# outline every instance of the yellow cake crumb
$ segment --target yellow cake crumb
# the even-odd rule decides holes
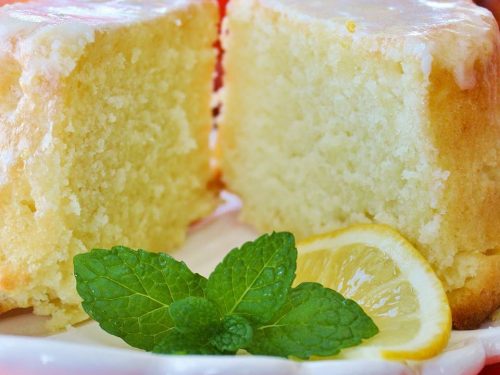
[[[153,0],[142,5],[132,1],[35,0],[29,3],[0,7],[0,66],[8,68],[0,70],[0,312],[19,307],[33,307],[35,313],[52,316],[51,327],[56,329],[85,319],[75,287],[72,262],[73,255],[95,248],[108,248],[118,244],[156,251],[169,250],[183,242],[188,224],[211,212],[216,204],[215,193],[208,188],[213,176],[209,163],[210,154],[208,140],[211,129],[211,94],[218,9],[214,1],[189,0],[173,2]],[[36,21],[18,16],[36,12]]]

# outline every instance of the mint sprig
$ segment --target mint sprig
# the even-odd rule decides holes
[[[81,297],[84,310],[106,331],[121,338],[132,346],[157,353],[170,354],[234,354],[241,349],[256,354],[308,359],[312,356],[329,356],[338,353],[341,349],[356,345],[377,333],[378,329],[373,322],[354,301],[344,299],[341,295],[316,283],[304,283],[292,289],[295,276],[297,252],[293,235],[289,233],[272,233],[232,250],[216,268],[208,280],[190,271],[186,265],[165,254],[151,253],[141,250],[136,251],[123,247],[115,247],[110,250],[96,250],[74,257],[74,266],[78,292]]]
[[[290,356],[306,359],[312,356],[329,356],[337,354],[342,349],[360,344],[362,340],[371,337],[377,333],[378,329],[372,321],[354,301],[343,298],[340,294],[317,283],[302,283],[290,292],[286,303],[269,323],[256,329],[252,344],[246,348],[250,353],[279,356],[285,357]]]
[[[250,323],[243,317],[236,315],[229,315],[224,317],[220,332],[211,339],[211,343],[219,350],[223,352],[235,352],[240,349],[248,347],[251,344],[253,336],[253,329]]]
[[[215,269],[208,279],[207,292],[207,297],[213,301],[219,306],[222,315],[233,314],[241,315],[254,322],[265,322],[270,320],[276,312],[284,303],[295,276],[297,253],[293,236],[289,233],[274,233],[270,235],[265,235],[252,242],[245,243],[242,247],[232,250]]]
[[[173,302],[170,306],[169,311],[176,329],[183,334],[193,335],[202,338],[210,338],[219,331],[219,327],[221,323],[221,318],[216,305],[207,299],[199,297],[186,297],[186,298]]]

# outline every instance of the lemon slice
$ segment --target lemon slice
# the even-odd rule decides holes
[[[299,253],[296,284],[308,281],[315,281],[339,292],[345,297],[355,300],[375,322],[380,331],[377,335],[355,348],[344,350],[340,356],[347,358],[382,358],[395,360],[426,359],[438,354],[447,344],[451,330],[451,313],[445,292],[439,280],[427,262],[417,250],[397,232],[389,227],[380,225],[356,225],[346,229],[311,238],[302,242],[297,245]]]

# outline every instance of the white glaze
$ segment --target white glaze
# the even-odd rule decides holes
[[[484,20],[490,17],[487,10],[477,6],[468,0],[361,0],[261,0],[270,5],[282,5],[301,14],[318,19],[334,21],[354,21],[356,25],[356,32],[389,34],[398,36],[407,34],[412,35],[427,34],[430,28],[443,25],[449,26],[458,23],[462,29],[465,23],[477,29],[488,30],[491,24]]]
[[[138,0],[110,0],[106,1],[100,0],[34,0],[27,3],[14,3],[0,8],[0,16],[10,19],[10,22],[23,21],[31,23],[56,24],[67,23],[83,23],[91,25],[100,25],[110,23],[127,23],[164,14],[172,10],[194,3],[201,2],[201,0],[150,0],[146,1]]]
[[[476,5],[470,0],[299,0],[255,0],[264,6],[304,22],[318,22],[332,28],[332,32],[343,35],[354,40],[366,39],[379,40],[404,40],[406,52],[421,59],[422,70],[426,77],[430,75],[433,61],[437,59],[453,73],[458,86],[464,90],[473,88],[476,83],[474,65],[476,61],[489,56],[499,47],[500,35],[494,19],[489,11]],[[349,30],[349,24],[355,28]]]
[[[149,0],[145,1],[139,0],[33,0],[27,3],[14,3],[0,7],[0,43],[7,38],[22,36],[30,33],[35,29],[51,25],[65,25],[69,27],[79,27],[83,25],[95,28],[110,27],[156,17],[191,4],[196,4],[208,0]]]

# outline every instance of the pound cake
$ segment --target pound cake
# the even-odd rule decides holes
[[[448,293],[456,329],[475,327],[500,306],[500,38],[498,25],[490,12],[466,0],[380,0],[232,0],[229,4],[223,40],[226,52],[224,63],[225,78],[219,147],[222,168],[228,188],[243,197],[243,219],[262,230],[290,230],[300,238],[359,222],[385,223],[397,228],[415,244],[429,261],[441,279]]]
[[[34,0],[0,7],[0,188],[0,313],[18,307],[34,307],[35,314],[52,315],[50,326],[57,328],[85,319],[75,288],[72,261],[74,255],[94,247],[108,247],[119,244],[156,250],[167,250],[181,243],[189,223],[209,213],[216,203],[215,194],[211,192],[208,139],[211,128],[211,97],[213,68],[215,63],[213,44],[217,37],[218,8],[214,0]]]

